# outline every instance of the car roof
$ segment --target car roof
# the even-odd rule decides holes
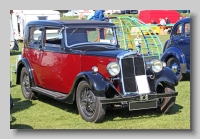
[[[178,20],[182,22],[186,22],[190,21],[190,17],[185,17],[187,18],[185,18]]]
[[[101,26],[115,26],[115,24],[108,22],[104,21],[90,20],[33,20],[35,21],[31,21],[26,24],[29,25],[42,25],[57,26],[62,26],[64,25],[69,26],[84,25],[92,25],[96,26],[94,25]]]

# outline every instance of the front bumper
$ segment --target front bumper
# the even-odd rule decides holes
[[[152,93],[139,95],[138,93],[138,95],[130,96],[125,96],[117,98],[110,98],[102,99],[101,102],[103,104],[115,104],[119,103],[123,104],[125,103],[129,104],[129,110],[143,109],[156,108],[157,106],[157,100],[162,98],[171,97],[176,97],[178,94],[178,92],[169,92],[167,93]]]

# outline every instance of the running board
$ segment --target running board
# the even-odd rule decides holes
[[[46,95],[55,99],[60,99],[65,98],[69,95],[67,94],[60,93],[58,92],[52,91],[38,87],[31,87],[31,90],[42,94]]]

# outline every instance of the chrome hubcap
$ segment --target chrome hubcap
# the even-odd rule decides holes
[[[174,62],[172,63],[171,64],[171,69],[176,75],[177,76],[181,75],[180,74],[180,67],[178,63]]]

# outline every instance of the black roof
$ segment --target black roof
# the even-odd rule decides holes
[[[57,26],[61,26],[65,25],[67,26],[86,25],[102,26],[115,26],[115,24],[108,22],[104,21],[90,20],[33,20],[35,21],[31,21],[26,24],[29,25],[42,25]]]

